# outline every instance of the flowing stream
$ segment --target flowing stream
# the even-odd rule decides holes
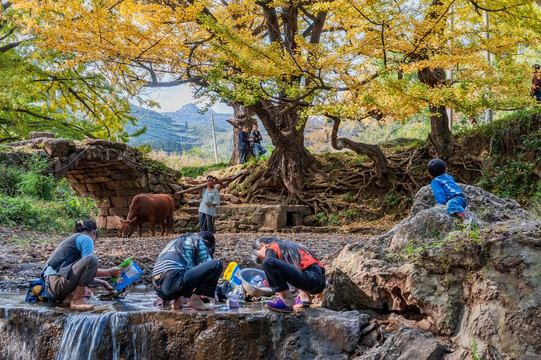
[[[162,329],[160,320],[170,320],[173,314],[170,310],[155,306],[156,294],[147,292],[129,293],[124,299],[112,301],[93,300],[94,309],[86,312],[76,311],[62,305],[30,304],[24,303],[24,294],[12,294],[0,293],[0,301],[4,310],[4,321],[6,328],[14,332],[11,336],[17,340],[5,350],[4,356],[0,355],[0,359],[26,359],[25,353],[33,352],[31,342],[27,337],[30,332],[28,328],[36,328],[36,324],[24,324],[21,319],[31,317],[38,325],[55,320],[51,314],[56,314],[63,323],[58,324],[63,327],[62,339],[55,344],[51,344],[51,351],[56,348],[55,360],[118,360],[125,359],[142,360],[154,358],[157,350],[151,344],[161,343]],[[214,313],[254,313],[263,311],[262,304],[252,303],[229,312],[222,304],[215,307]],[[174,312],[194,315],[198,313],[190,308]],[[25,315],[37,311],[37,315]],[[11,327],[15,322],[16,328]],[[38,319],[43,316],[43,320]]]

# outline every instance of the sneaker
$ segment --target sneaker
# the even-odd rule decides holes
[[[268,309],[279,312],[290,313],[293,311],[293,308],[286,305],[282,300],[283,299],[278,298],[278,299],[271,301],[265,303],[265,307]]]

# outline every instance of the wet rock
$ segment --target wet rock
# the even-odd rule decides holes
[[[80,313],[69,315],[50,309],[1,309],[7,314],[0,318],[0,345],[3,349],[0,359],[60,359],[91,358],[96,360],[118,358],[133,359],[137,358],[158,359],[277,359],[285,358],[312,359],[347,359],[354,354],[360,336],[360,328],[370,321],[370,316],[356,312],[342,313],[321,309],[310,309],[298,315],[286,315],[267,312],[243,313],[201,313],[162,311],[127,312],[98,314]]]
[[[391,336],[379,346],[375,346],[360,356],[353,359],[358,360],[438,360],[443,359],[444,355],[450,351],[432,336],[426,333],[414,329],[402,328]]]

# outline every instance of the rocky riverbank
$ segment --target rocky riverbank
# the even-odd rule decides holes
[[[0,291],[10,291],[26,289],[29,280],[39,276],[44,267],[44,263],[64,236],[54,236],[0,227]],[[175,235],[166,237],[99,238],[96,242],[95,252],[100,260],[100,267],[108,268],[120,264],[126,257],[132,257],[144,273],[135,285],[150,286],[150,275],[155,261],[162,249]],[[294,234],[276,234],[280,238],[293,240],[303,243],[315,252],[324,263],[330,264],[330,258],[348,244],[355,244],[362,243],[368,240],[367,235],[345,234],[333,234],[298,233]],[[217,240],[216,258],[221,259],[225,265],[233,261],[238,263],[242,268],[249,267],[257,267],[250,258],[252,241],[264,234],[256,233],[220,233],[215,235]]]
[[[130,314],[120,316],[131,330],[125,336],[152,343],[158,355],[173,349],[181,349],[184,359],[219,357],[216,348],[223,347],[228,359],[351,359],[420,360],[511,359],[533,360],[541,357],[541,220],[526,211],[514,200],[498,198],[476,187],[460,185],[468,199],[472,224],[466,224],[448,215],[444,206],[435,206],[429,186],[422,188],[417,195],[410,215],[385,234],[375,237],[347,234],[280,234],[281,238],[300,241],[315,251],[326,266],[329,285],[323,294],[322,309],[311,309],[300,314],[280,315],[264,310],[254,315],[238,315],[210,312],[205,314],[159,311],[154,314]],[[19,289],[27,285],[26,278],[38,275],[45,260],[61,238],[49,240],[2,229],[0,233],[0,265],[2,273],[1,285],[3,289]],[[147,286],[153,262],[169,238],[99,239],[96,250],[104,267],[112,266],[130,255],[146,272],[139,285]],[[34,328],[35,311],[5,309],[5,316],[0,321],[0,346],[15,337],[23,348],[32,342],[45,344],[46,358],[53,358],[57,348],[49,349],[41,331],[25,333],[24,329]],[[217,257],[225,262],[236,261],[243,267],[254,267],[249,258],[251,242],[261,234],[217,234]],[[68,318],[53,311],[46,327],[56,336],[49,344],[58,344]],[[116,314],[104,324],[105,338],[120,335],[113,330],[107,336],[107,326],[113,328],[119,324]],[[139,354],[144,358],[146,349],[141,348]],[[22,360],[36,355],[29,352]]]

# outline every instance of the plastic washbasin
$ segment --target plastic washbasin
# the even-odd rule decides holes
[[[267,287],[257,287],[250,284],[249,281],[252,278],[257,275],[261,276],[263,280],[267,281],[264,271],[258,269],[252,268],[247,268],[240,270],[240,277],[242,281],[242,285],[248,297],[255,297],[270,296],[274,294],[271,288]]]

